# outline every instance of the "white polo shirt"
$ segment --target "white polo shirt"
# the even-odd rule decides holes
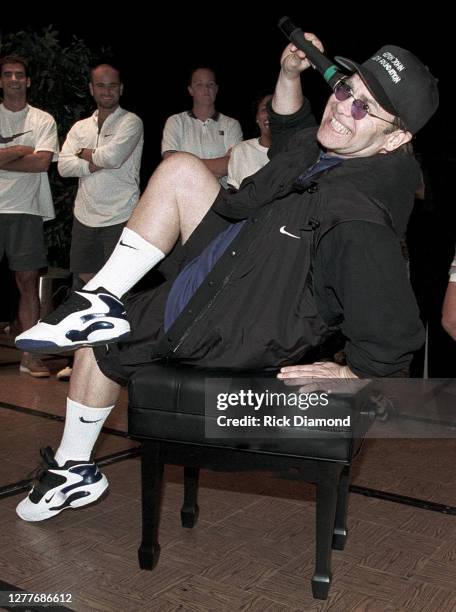
[[[139,198],[139,176],[143,142],[143,123],[137,115],[119,107],[104,120],[101,131],[98,130],[98,110],[90,117],[75,123],[68,134],[59,156],[58,167],[59,173],[64,177],[79,177],[79,184],[75,203],[74,216],[83,224],[90,227],[100,227],[118,224],[128,220]],[[96,149],[92,156],[94,164],[103,169],[90,173],[89,163],[76,155],[81,148]]]
[[[227,179],[228,185],[238,189],[243,179],[255,173],[269,161],[267,154],[268,148],[261,145],[258,138],[254,138],[240,143],[233,147],[230,157],[228,168],[228,174]]]
[[[177,151],[191,153],[203,159],[210,159],[224,156],[228,150],[242,140],[242,130],[239,121],[218,112],[204,122],[198,119],[191,110],[180,113],[170,116],[167,120],[164,128],[161,149],[162,154],[168,151]]]
[[[25,145],[33,147],[35,152],[42,151],[52,152],[54,161],[56,160],[59,149],[56,122],[50,114],[27,104],[22,110],[15,112],[9,110],[4,105],[0,103],[0,148],[9,147],[15,145]],[[54,209],[47,172],[19,172],[0,169],[0,213],[14,213],[31,214],[43,217],[45,221],[55,218]]]

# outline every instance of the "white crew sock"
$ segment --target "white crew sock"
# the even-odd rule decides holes
[[[144,239],[138,234],[129,228],[125,227],[120,238],[109,259],[100,271],[85,285],[83,289],[92,290],[103,287],[117,297],[120,298],[130,289],[153,267],[164,258],[165,254],[159,249]]]
[[[88,461],[99,434],[104,423],[114,406],[102,408],[95,408],[86,406],[67,398],[67,407],[65,425],[63,436],[59,447],[55,455],[55,459],[60,467],[68,460],[75,460]]]

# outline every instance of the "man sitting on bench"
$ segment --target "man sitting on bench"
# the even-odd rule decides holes
[[[411,354],[423,343],[423,332],[399,245],[420,179],[419,167],[409,149],[412,136],[425,124],[439,106],[436,82],[426,67],[410,52],[389,44],[361,65],[342,57],[337,60],[352,74],[336,84],[328,101],[319,128],[314,128],[308,101],[302,95],[300,75],[310,65],[304,53],[290,43],[281,57],[281,68],[270,110],[273,139],[269,164],[243,181],[238,193],[226,192],[198,158],[181,152],[169,157],[157,168],[106,266],[81,290],[52,314],[16,339],[19,349],[49,352],[84,347],[77,351],[70,389],[63,438],[55,455],[49,447],[42,452],[45,463],[37,484],[16,509],[22,519],[36,522],[53,516],[68,507],[81,507],[96,500],[109,485],[90,458],[96,439],[129,376],[143,365],[159,359],[209,368],[270,370],[282,378],[297,377],[336,378],[393,376],[408,364]],[[151,268],[172,251],[159,267],[167,279],[158,289],[129,297],[124,306],[119,299]],[[325,361],[325,344],[336,333],[344,335],[347,366]],[[321,42],[311,33],[305,37],[321,49]]]

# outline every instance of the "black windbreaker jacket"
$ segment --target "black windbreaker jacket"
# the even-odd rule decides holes
[[[317,160],[319,152],[315,128],[308,128],[288,137],[300,124],[308,122],[309,111],[306,107],[294,116],[282,117],[272,114],[275,145],[270,162],[254,175],[245,179],[237,193],[221,192],[209,213],[183,248],[185,265],[207,245],[218,225],[217,218],[224,222],[246,218],[245,225],[168,332],[153,343],[153,357],[166,358],[204,367],[238,369],[276,369],[283,365],[314,361],[322,344],[339,329],[346,338],[347,361],[354,372],[362,376],[391,376],[408,363],[411,352],[419,348],[423,340],[422,328],[399,246],[419,179],[419,169],[414,159],[400,152],[348,160],[315,177],[305,190],[296,188],[294,179]]]

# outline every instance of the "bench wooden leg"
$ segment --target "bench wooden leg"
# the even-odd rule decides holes
[[[181,511],[181,522],[183,527],[192,528],[196,525],[199,512],[199,508],[197,502],[199,472],[199,468],[195,467],[184,467],[184,502]]]
[[[347,524],[348,496],[349,496],[350,466],[345,466],[342,471],[339,482],[337,503],[332,545],[333,549],[342,550],[344,549],[348,533]]]
[[[162,494],[163,472],[163,463],[160,457],[160,443],[148,441],[143,443],[142,448],[141,460],[142,506],[142,539],[140,547],[138,550],[139,564],[142,569],[152,570],[157,565],[160,554],[160,546],[158,540],[158,534]]]
[[[342,467],[336,464],[327,462],[318,462],[318,468],[317,493],[316,516],[316,562],[315,573],[312,579],[312,588],[313,596],[318,599],[326,599],[329,591],[332,576],[331,571],[331,558],[332,544],[337,498],[337,486]]]

